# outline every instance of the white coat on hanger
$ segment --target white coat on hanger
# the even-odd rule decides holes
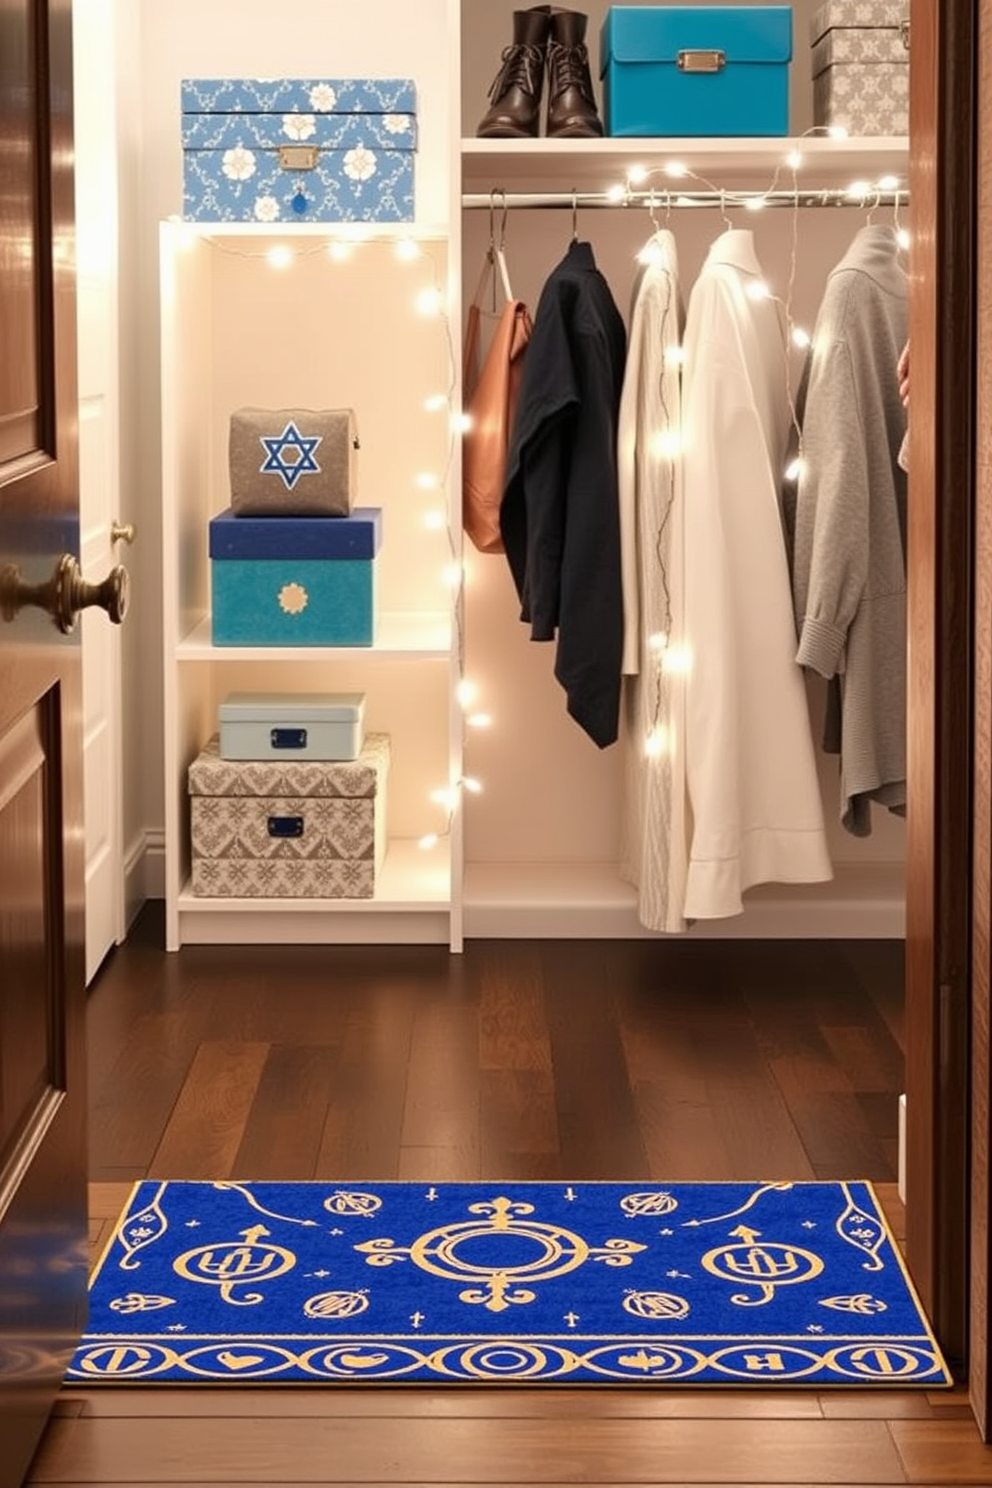
[[[668,229],[659,229],[648,242],[633,292],[626,369],[619,416],[618,467],[624,607],[624,697],[623,702],[624,802],[620,857],[620,874],[638,887],[638,919],[648,929],[675,933],[686,928],[683,910],[687,871],[683,675],[670,661],[682,653],[682,538],[681,397],[678,353],[684,320],[675,237]],[[645,745],[652,735],[658,747],[649,753]],[[652,640],[665,643],[653,650]]]
[[[779,494],[789,427],[784,330],[779,305],[762,290],[762,274],[750,231],[728,230],[714,242],[690,297],[684,346],[683,409],[685,536],[685,631],[690,657],[686,688],[686,774],[692,819],[685,913],[690,920],[739,914],[744,890],[761,882],[817,882],[832,878],[803,674],[795,661],[796,632]]]

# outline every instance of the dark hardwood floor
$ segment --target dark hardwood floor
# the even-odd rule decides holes
[[[96,1253],[137,1178],[344,1179],[872,1179],[900,1236],[903,1216],[896,1191],[898,1098],[903,1081],[903,953],[898,942],[563,941],[469,942],[460,957],[440,947],[195,947],[164,954],[160,906],[152,905],[98,976],[89,1004],[91,1240]],[[992,1484],[992,1454],[979,1441],[962,1391],[451,1389],[80,1389],[67,1387],[28,1480],[33,1484],[419,1484],[792,1484]]]

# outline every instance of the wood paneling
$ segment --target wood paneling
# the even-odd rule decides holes
[[[992,950],[992,459],[986,437],[978,444],[975,499],[975,669],[972,1017],[972,1090],[971,1269],[969,1377],[974,1412],[986,1437],[992,1428],[992,1337],[989,1315],[990,1238],[990,1150],[992,1143],[990,1104],[990,1041],[992,1037],[990,957]],[[979,148],[977,191],[978,200],[977,427],[986,430],[992,413],[992,224],[992,154],[985,139]],[[979,10],[978,122],[986,134],[992,122],[992,4],[982,0]]]
[[[913,1275],[950,1355],[962,1363],[966,1349],[968,1058],[970,907],[971,522],[974,422],[974,357],[973,76],[975,9],[945,0],[911,0],[910,192],[914,208],[910,269],[911,408],[908,537],[908,762],[906,983],[908,1124],[909,1257]]]

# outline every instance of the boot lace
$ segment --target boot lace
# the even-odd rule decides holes
[[[595,103],[592,92],[587,47],[581,43],[567,45],[551,40],[548,45],[549,98],[553,100],[570,88],[577,89],[585,101],[591,104]]]
[[[521,43],[506,48],[502,54],[502,66],[489,90],[489,97],[494,103],[512,88],[516,87],[535,97],[539,92],[544,59],[543,50],[530,44]]]

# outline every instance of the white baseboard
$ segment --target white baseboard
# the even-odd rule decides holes
[[[165,835],[163,830],[146,830],[139,834],[132,842],[125,855],[124,870],[126,927],[130,928],[141,909],[147,900],[165,898]]]
[[[907,1101],[905,1093],[899,1096],[898,1133],[898,1193],[902,1204],[906,1206],[906,1133]]]

